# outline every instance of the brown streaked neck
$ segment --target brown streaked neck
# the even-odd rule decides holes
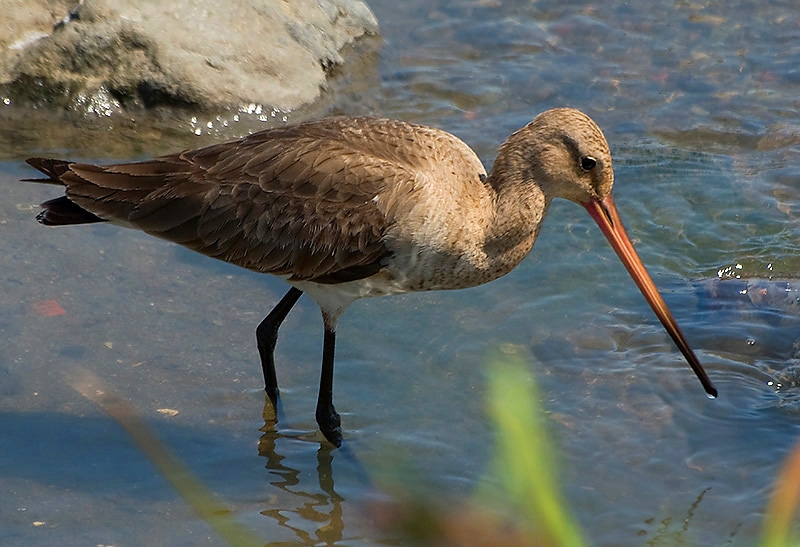
[[[549,207],[551,199],[536,182],[528,171],[531,162],[525,157],[523,148],[512,135],[501,147],[486,181],[487,186],[494,191],[494,213],[493,220],[488,230],[485,247],[488,255],[503,257],[517,265],[531,249],[539,232],[544,217]]]

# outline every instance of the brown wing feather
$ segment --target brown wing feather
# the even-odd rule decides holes
[[[373,199],[387,187],[413,178],[409,173],[411,159],[400,157],[397,147],[388,142],[399,128],[412,133],[412,126],[388,120],[334,118],[263,131],[235,141],[137,163],[102,166],[68,163],[68,170],[48,164],[46,173],[66,185],[68,199],[97,217],[136,227],[155,236],[174,241],[201,253],[254,270],[324,283],[335,283],[365,277],[376,273],[389,253],[383,242],[385,219]]]

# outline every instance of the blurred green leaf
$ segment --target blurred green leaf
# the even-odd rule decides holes
[[[234,547],[253,547],[265,544],[253,532],[243,525],[235,521],[234,516],[201,481],[196,478],[191,472],[158,438],[132,406],[97,376],[87,370],[78,370],[70,385],[85,397],[98,405],[124,428],[138,447],[187,504],[228,544]]]
[[[764,519],[760,544],[761,547],[783,547],[795,545],[800,545],[800,539],[793,533],[794,527],[793,518],[800,503],[800,444],[797,444],[784,463],[781,471],[775,481],[775,489],[769,502]]]
[[[585,544],[580,528],[568,509],[557,482],[557,467],[550,448],[551,444],[539,404],[539,394],[529,366],[518,351],[512,348],[507,349],[493,358],[488,369],[489,384],[488,411],[496,427],[495,468],[511,503],[519,510],[522,518],[531,525],[540,543],[563,546],[581,546]]]

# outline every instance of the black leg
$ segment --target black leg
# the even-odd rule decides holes
[[[321,431],[327,440],[337,447],[341,446],[342,440],[341,420],[333,405],[333,380],[334,364],[335,330],[325,325],[323,352],[320,386],[316,411],[316,419]]]
[[[277,398],[278,392],[278,386],[274,361],[274,351],[277,341],[278,329],[303,292],[293,286],[258,326],[256,330],[257,345],[260,357],[265,384],[265,390],[274,403]]]

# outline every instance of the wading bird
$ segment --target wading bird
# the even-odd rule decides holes
[[[316,420],[325,437],[337,447],[342,441],[340,418],[333,405],[333,376],[336,323],[346,308],[358,298],[428,290],[457,289],[479,285],[501,277],[517,266],[532,248],[553,198],[564,198],[584,206],[599,227],[711,397],[717,393],[645,269],[626,234],[611,195],[614,175],[609,147],[601,130],[588,116],[577,110],[564,108],[546,111],[504,141],[489,174],[475,153],[457,137],[437,129],[394,120],[362,117],[334,117],[261,131],[233,141],[140,162],[100,166],[34,157],[27,162],[49,178],[31,180],[65,186],[65,195],[43,203],[37,219],[46,226],[107,222],[140,230],[226,262],[284,279],[292,287],[258,326],[256,336],[267,392],[274,405],[279,394],[273,355],[279,326],[302,294],[307,292],[321,308],[324,325],[323,357]]]

